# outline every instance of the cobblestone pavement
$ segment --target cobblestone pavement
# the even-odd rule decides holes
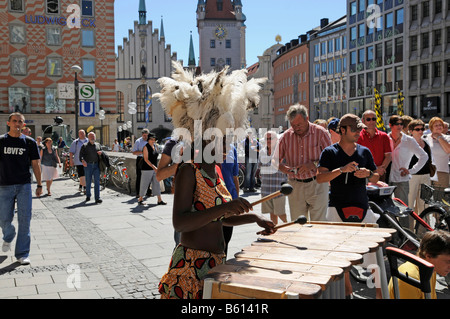
[[[32,262],[30,266],[20,266],[13,256],[13,252],[4,253],[0,252],[0,298],[87,298],[94,299],[115,298],[126,299],[159,298],[157,287],[161,277],[167,269],[174,246],[173,231],[171,218],[173,195],[163,194],[163,200],[167,202],[167,206],[156,206],[156,198],[147,198],[147,205],[143,207],[137,206],[137,199],[130,195],[121,193],[113,189],[105,189],[100,193],[104,203],[97,205],[92,202],[85,202],[85,197],[77,191],[77,184],[70,179],[59,179],[52,184],[52,196],[43,196],[33,199],[33,216],[31,229],[32,243],[30,258]],[[256,239],[257,225],[249,225],[235,231],[229,252],[233,254]],[[73,278],[80,277],[79,284]]]
[[[92,202],[85,202],[85,197],[77,191],[77,184],[70,179],[59,179],[52,184],[52,195],[33,199],[33,217],[31,226],[32,244],[30,256],[31,266],[20,266],[15,260],[13,252],[4,253],[0,252],[0,298],[23,299],[27,298],[70,299],[159,299],[157,288],[160,279],[167,269],[174,246],[171,218],[173,199],[173,195],[163,194],[163,200],[169,204],[163,207],[156,205],[156,198],[147,198],[147,205],[143,207],[137,205],[137,199],[130,195],[121,193],[113,189],[105,189],[100,193],[104,203],[97,205]],[[246,225],[234,228],[232,239],[229,246],[229,255],[232,256],[257,239],[256,233],[260,228],[256,225]],[[358,298],[374,298],[374,290],[370,290],[363,284],[354,282],[354,288]],[[441,286],[440,297],[448,300],[449,294],[447,288]],[[260,198],[259,194],[245,195],[250,202],[255,201]],[[254,208],[256,213],[260,212],[260,205]]]

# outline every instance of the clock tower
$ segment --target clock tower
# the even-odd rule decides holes
[[[237,70],[246,68],[245,48],[246,30],[245,22],[246,18],[242,11],[242,4],[241,0],[199,0],[197,8],[197,24],[199,35],[199,51],[199,65],[202,72],[207,73],[213,70],[220,70],[229,64],[231,70]]]

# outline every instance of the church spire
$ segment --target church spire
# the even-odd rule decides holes
[[[191,30],[190,39],[189,54],[188,63],[188,67],[191,68],[195,68],[196,64],[195,57],[193,41],[192,32]]]
[[[145,25],[147,23],[146,14],[147,13],[146,8],[145,0],[140,0],[139,5],[139,24],[141,25]]]
[[[165,39],[165,35],[163,21],[163,16],[161,16],[161,21],[160,34],[160,38],[161,40]]]

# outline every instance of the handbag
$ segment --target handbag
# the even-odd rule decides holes
[[[434,177],[436,173],[436,166],[434,164],[430,163],[429,165],[430,173],[430,177]]]

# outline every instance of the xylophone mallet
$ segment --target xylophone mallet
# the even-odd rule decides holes
[[[281,225],[275,227],[274,229],[275,231],[279,229],[294,225],[295,224],[303,225],[307,223],[307,219],[306,217],[302,215],[303,216],[298,217],[295,221]],[[261,235],[262,233],[263,232],[258,232],[257,235]]]
[[[252,206],[253,207],[260,204],[264,202],[272,199],[277,197],[281,195],[288,196],[292,193],[293,189],[293,188],[291,185],[287,184],[283,184],[281,187],[280,191],[278,191],[263,198],[251,204]]]

